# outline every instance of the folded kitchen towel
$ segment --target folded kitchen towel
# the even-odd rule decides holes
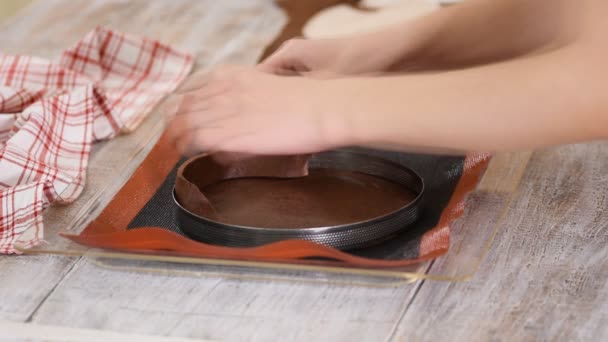
[[[55,62],[33,57],[0,54],[0,253],[17,253],[14,244],[19,240],[26,247],[35,245],[43,239],[42,212],[53,202],[69,203],[75,200],[83,190],[91,144],[135,129],[155,105],[166,95],[175,89],[191,70],[192,56],[152,40],[133,36],[99,27],[88,34],[74,46],[66,51]]]

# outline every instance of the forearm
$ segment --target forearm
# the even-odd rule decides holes
[[[577,7],[581,2],[573,0],[469,0],[462,3],[439,10],[425,17],[353,39],[352,49],[359,49],[361,54],[367,51],[369,59],[383,65],[386,71],[411,70],[428,70],[447,69],[475,65],[503,60],[558,46],[568,40],[576,29],[578,12]]]
[[[340,92],[330,112],[341,113],[329,126],[336,139],[335,145],[353,144],[390,147],[401,149],[414,147],[435,150],[482,151],[490,152],[538,148],[549,145],[604,138],[608,135],[608,104],[605,98],[604,81],[608,75],[605,54],[583,52],[577,45],[542,55],[463,70],[432,74],[408,75],[388,77],[348,79],[329,81],[328,85]]]

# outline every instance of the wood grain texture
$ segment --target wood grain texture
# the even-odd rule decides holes
[[[81,329],[65,327],[37,325],[30,323],[22,323],[0,320],[0,329],[2,335],[6,335],[6,339],[0,338],[0,341],[21,342],[48,342],[52,341],[65,342],[79,342],[83,341],[92,342],[122,341],[137,342],[182,342],[205,341],[198,339],[192,339],[144,335],[118,333],[114,332],[89,329]]]
[[[267,45],[279,31],[286,19],[270,0],[234,0],[226,1],[202,0],[178,0],[174,1],[152,0],[91,0],[39,0],[24,9],[17,15],[0,26],[0,37],[3,53],[33,54],[44,57],[53,57],[80,39],[89,31],[100,25],[121,31],[153,38],[196,54],[198,67],[203,66],[207,68],[218,63],[250,63],[251,53],[255,52],[254,63],[262,52],[259,47]]]
[[[440,258],[442,267],[431,267],[427,273],[428,279],[435,280],[464,281],[471,279],[475,274],[488,253],[501,223],[504,219],[510,203],[513,199],[513,195],[519,186],[524,172],[528,164],[531,154],[530,152],[515,152],[494,155],[486,171],[475,190],[467,195],[466,203],[462,208],[463,216],[451,224],[450,247],[447,253]]]
[[[218,277],[195,277],[116,271],[98,267],[90,261],[81,261],[62,282],[33,317],[33,322],[50,325],[66,325],[79,328],[99,329],[144,334],[202,338],[227,341],[264,341],[275,340],[279,337],[286,341],[347,341],[358,340],[375,341],[385,339],[393,329],[395,322],[411,299],[416,285],[387,288],[375,288],[321,284],[243,280]]]
[[[101,268],[90,260],[50,256],[0,257],[0,318],[41,324],[144,334],[228,340],[358,341],[507,340],[608,340],[608,142],[563,147],[534,153],[511,156],[492,166],[510,182],[495,177],[485,178],[480,191],[470,197],[466,213],[452,228],[486,235],[488,226],[497,222],[496,213],[522,172],[524,179],[499,229],[499,234],[480,270],[469,283],[420,282],[393,288],[373,288],[342,285],[240,280],[219,276],[196,277],[123,271]],[[278,30],[284,19],[268,1],[233,0],[229,1],[61,0],[44,0],[27,8],[7,26],[0,26],[0,40],[5,51],[52,56],[98,24],[154,37],[198,53],[198,68],[204,68],[225,61],[254,63],[273,29]],[[122,159],[99,151],[90,177],[104,173]],[[431,271],[439,274],[454,267],[450,257],[435,261]],[[48,219],[57,223],[71,214],[64,208],[53,212]],[[453,239],[453,251],[458,251],[472,241]]]
[[[4,319],[18,321],[28,321],[39,305],[59,282],[76,262],[76,258],[53,256],[16,256],[12,257],[8,256],[0,257],[0,319]]]
[[[608,338],[608,142],[562,147],[534,153],[521,185],[502,226],[490,254],[473,280],[467,283],[450,284],[425,282],[401,322],[394,340],[439,340],[447,336],[456,341],[485,341],[489,340],[522,341],[600,341]],[[438,260],[432,268],[442,268],[444,260]]]
[[[249,1],[245,0],[235,0],[224,2],[209,0],[148,1],[144,0],[123,1],[117,0],[80,1],[64,0],[40,0],[24,9],[14,17],[0,24],[0,38],[3,53],[32,54],[52,59],[98,25],[104,25],[112,28],[161,40],[196,54],[197,69],[206,68],[219,63],[255,63],[267,45],[279,31],[286,19],[270,0]],[[0,317],[20,321],[27,320],[78,259],[70,257],[13,257],[5,256],[0,258]],[[45,214],[45,226],[48,241],[52,244],[57,237],[56,232],[67,228],[86,203],[97,195],[99,188],[108,184],[115,186],[115,190],[129,177],[133,169],[125,170],[121,168],[130,155],[141,145],[142,135],[160,119],[158,113],[153,113],[135,133],[117,138],[110,142],[96,145],[89,164],[87,185],[79,200],[68,206],[53,206]]]

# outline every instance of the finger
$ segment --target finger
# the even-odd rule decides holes
[[[182,102],[176,114],[177,117],[188,114],[191,112],[198,112],[210,109],[211,105],[209,100],[208,102],[208,97],[202,94],[198,94],[198,92],[190,92],[182,95]]]
[[[174,130],[178,134],[187,130],[194,130],[206,128],[216,128],[225,127],[230,124],[226,121],[232,120],[233,122],[238,120],[238,113],[218,111],[206,111],[195,112],[191,112],[185,115],[182,115],[176,118],[172,124]]]
[[[195,90],[200,88],[207,84],[210,78],[210,71],[199,71],[189,76],[175,92],[179,94]]]
[[[174,139],[174,146],[181,154],[185,156],[189,156],[190,155],[189,151],[191,148],[192,141],[192,137],[191,134],[196,131],[190,131],[186,133],[179,135],[175,141]]]
[[[255,66],[255,69],[261,72],[269,73],[273,74],[278,70],[280,70],[280,67],[277,67],[277,65],[265,62],[262,62]]]
[[[281,68],[287,58],[288,60],[288,51],[284,42],[279,48],[257,65],[256,69],[263,72],[274,73],[274,71]]]
[[[161,116],[161,120],[164,122],[165,126],[169,124],[177,114],[183,100],[182,96],[178,95],[171,95],[159,106],[158,110]]]
[[[170,142],[171,146],[176,147],[177,142],[187,131],[182,124],[178,123],[174,120],[169,125],[167,129],[165,134]]]
[[[201,145],[208,148],[200,151],[209,152],[210,146],[207,145],[207,141],[203,138],[201,142],[197,143],[194,138],[198,134],[205,131],[218,132],[223,130],[229,132],[233,130],[232,127],[238,127],[237,123],[242,121],[237,114],[219,114],[212,112],[204,112],[202,113],[192,113],[186,116],[177,117],[170,126],[167,133],[174,146],[181,151],[190,151],[193,149],[188,146],[194,145],[198,146]]]
[[[190,131],[195,130],[203,126],[209,120],[214,120],[217,115],[217,112],[209,111],[196,111],[194,112],[188,112],[188,113],[176,116],[171,122],[167,130],[167,134],[170,140],[174,142],[174,146],[177,140],[185,138],[189,133]]]
[[[207,153],[213,153],[220,150],[219,146],[225,135],[225,129],[199,129],[197,130],[190,130],[185,134],[182,135],[176,142],[176,148],[184,155],[189,156],[204,152]]]
[[[248,152],[246,147],[238,146],[240,148],[229,148],[231,141],[239,140],[243,137],[252,134],[250,130],[239,127],[235,128],[234,121],[225,125],[209,127],[209,126],[199,129],[190,131],[181,139],[178,142],[179,150],[188,155],[191,155],[202,152],[210,153],[221,152]]]
[[[316,71],[312,72],[312,71],[303,72],[301,75],[312,79],[323,80],[336,79],[340,78],[349,77],[348,75],[340,74],[336,72],[324,70],[320,70],[322,71]]]
[[[215,162],[221,165],[230,165],[240,161],[255,157],[257,156],[249,153],[233,152],[219,152],[213,154],[213,158]]]
[[[262,62],[256,66],[256,69],[263,72],[286,76],[290,76],[299,75],[303,72],[309,71],[309,69],[302,61],[305,57],[305,52],[300,48],[302,45],[302,39],[294,39],[286,42],[279,47],[276,52],[272,54]]]
[[[305,65],[297,60],[285,60],[277,64],[270,64],[262,63],[257,65],[256,68],[257,70],[262,72],[269,73],[281,76],[300,76],[307,72],[311,70]]]
[[[208,79],[202,88],[199,88],[181,93],[184,102],[182,106],[183,111],[195,110],[208,107],[208,105],[204,102],[210,99],[221,95],[228,92],[233,88],[234,83],[228,75],[227,78],[219,78],[215,77]]]
[[[244,159],[248,156],[255,156],[261,154],[268,154],[266,153],[260,153],[259,145],[256,143],[256,139],[259,135],[252,131],[242,131],[237,135],[233,135],[231,139],[227,139],[223,142],[222,147],[222,151],[229,151],[233,153],[237,153],[240,158]]]
[[[273,72],[274,75],[281,76],[300,76],[301,74],[301,72],[292,68],[281,68],[283,69],[278,69]]]
[[[220,85],[209,85],[205,87],[197,90],[182,94],[182,103],[176,115],[182,115],[192,111],[201,111],[209,109],[213,106],[214,101],[220,96],[228,91],[228,87]]]

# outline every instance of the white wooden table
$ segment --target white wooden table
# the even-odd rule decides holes
[[[0,338],[23,340],[113,340],[119,338],[168,341],[188,338],[231,341],[252,340],[318,341],[517,340],[608,340],[608,141],[549,149],[533,153],[491,250],[473,279],[465,283],[418,281],[406,286],[379,288],[343,285],[234,279],[220,276],[187,277],[106,269],[86,258],[63,256],[0,256]],[[282,15],[270,1],[234,0],[230,1],[58,0],[39,0],[0,27],[0,48],[6,51],[52,56],[98,24],[146,35],[182,46],[197,52],[199,65],[211,65],[222,61],[252,63],[284,22]],[[472,203],[467,214],[454,226],[483,226],[489,224]],[[446,265],[441,259],[431,266],[439,270]]]

